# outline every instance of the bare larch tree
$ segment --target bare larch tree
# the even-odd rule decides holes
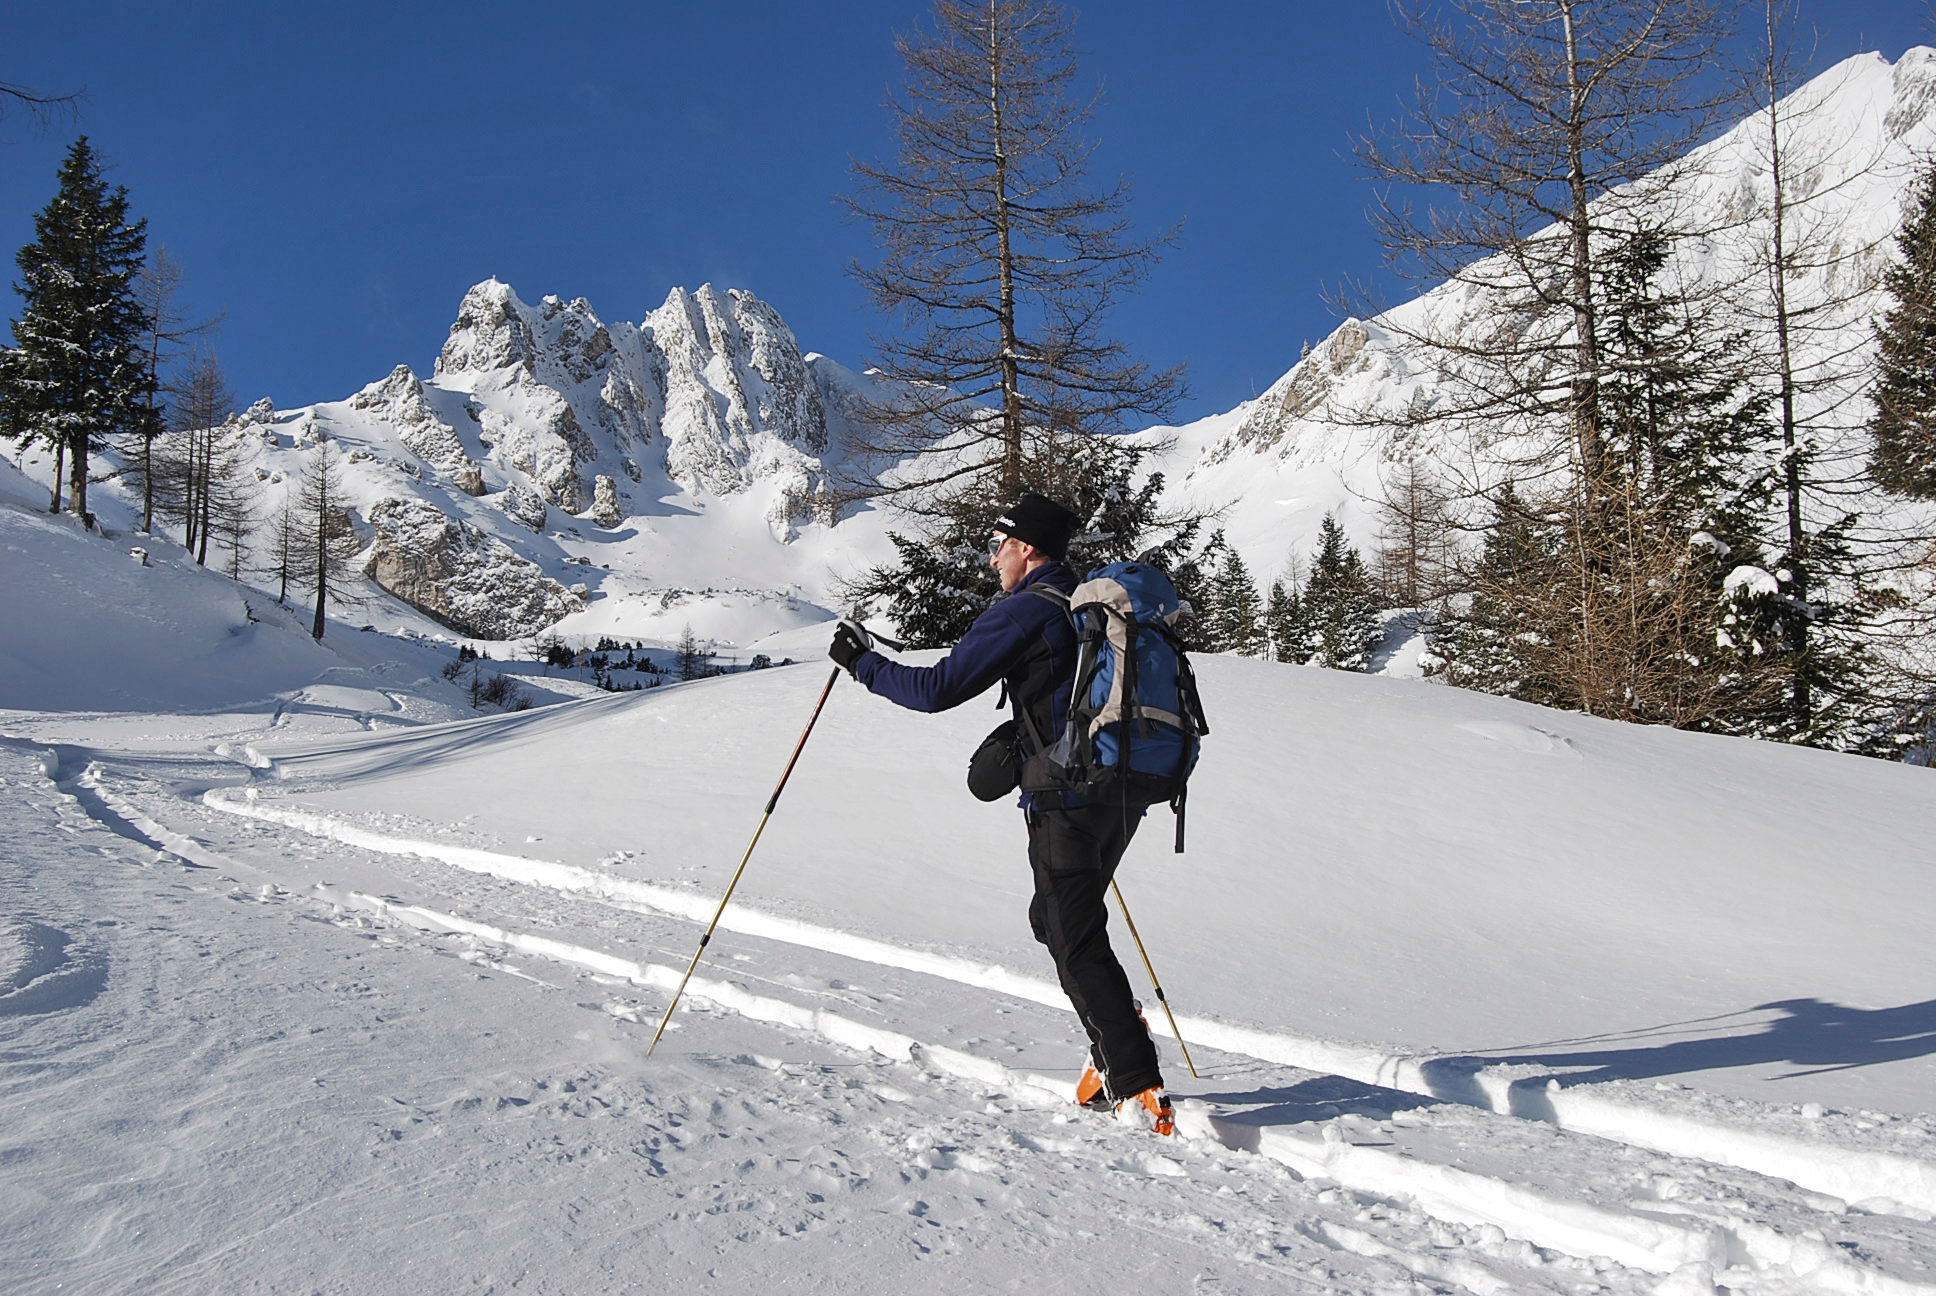
[[[323,438],[315,446],[296,488],[296,513],[307,540],[301,547],[309,561],[308,582],[315,598],[311,637],[320,641],[325,634],[327,605],[332,601],[347,601],[350,560],[361,547],[350,518],[342,457],[334,442]]]
[[[1119,295],[1143,278],[1174,231],[1143,241],[1130,236],[1126,215],[1128,181],[1091,188],[1085,172],[1094,147],[1083,138],[1096,101],[1070,97],[1076,70],[1067,15],[1049,0],[934,0],[930,29],[896,39],[907,73],[902,91],[888,100],[898,146],[891,162],[854,162],[857,193],[843,201],[871,227],[881,255],[875,265],[854,264],[853,273],[897,328],[875,339],[881,373],[896,382],[897,395],[870,408],[861,450],[891,460],[915,459],[890,488],[914,508],[969,488],[1012,495],[1032,481],[1031,460],[1051,461],[1058,438],[1118,430],[1129,418],[1159,418],[1182,395],[1180,369],[1154,370],[1104,331],[1105,315]]]
[[[1418,86],[1414,105],[1397,127],[1361,141],[1358,156],[1383,189],[1372,216],[1390,263],[1404,277],[1427,286],[1454,285],[1441,300],[1450,309],[1381,315],[1380,319],[1438,379],[1438,401],[1403,417],[1499,435],[1564,430],[1577,475],[1595,491],[1603,472],[1598,256],[1604,241],[1675,221],[1663,200],[1685,168],[1684,156],[1738,102],[1737,89],[1717,68],[1716,48],[1725,34],[1730,0],[1392,0],[1397,19],[1428,51],[1439,77]],[[1420,188],[1453,201],[1416,206]]]

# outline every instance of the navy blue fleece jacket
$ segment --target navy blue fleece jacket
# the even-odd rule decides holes
[[[931,666],[912,666],[895,662],[870,649],[854,663],[854,676],[872,692],[904,707],[928,713],[949,709],[975,697],[1000,680],[1008,682],[1012,707],[1019,722],[1021,710],[1015,687],[1025,660],[1038,644],[1048,646],[1052,672],[1059,681],[1053,701],[1049,735],[1057,733],[1066,719],[1075,666],[1076,638],[1068,614],[1058,601],[1025,593],[1032,585],[1045,584],[1069,593],[1078,583],[1073,571],[1061,562],[1047,562],[1028,574],[1012,592],[989,605],[949,654]]]

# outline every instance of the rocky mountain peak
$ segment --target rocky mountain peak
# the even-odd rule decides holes
[[[458,314],[435,365],[434,374],[438,378],[461,371],[481,372],[531,366],[537,352],[528,308],[508,285],[493,278],[471,287],[460,304]]]

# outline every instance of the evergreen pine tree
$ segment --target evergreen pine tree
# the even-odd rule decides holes
[[[1321,522],[1317,548],[1303,596],[1302,608],[1314,645],[1313,655],[1316,664],[1336,669],[1360,671],[1368,669],[1372,652],[1382,636],[1375,591],[1357,549],[1348,544],[1343,529],[1334,515],[1327,515]]]
[[[1212,534],[1199,554],[1172,571],[1172,579],[1181,599],[1189,606],[1190,614],[1184,623],[1186,640],[1192,650],[1202,652],[1230,651],[1231,639],[1229,620],[1217,579],[1217,574],[1230,550],[1223,532],[1219,530]]]
[[[1288,586],[1281,576],[1272,582],[1265,605],[1265,625],[1271,659],[1279,662],[1301,664],[1308,661],[1315,650],[1314,638],[1303,609],[1301,590],[1294,577]]]
[[[1470,592],[1461,609],[1451,611],[1439,621],[1431,647],[1446,664],[1443,671],[1450,682],[1476,690],[1550,704],[1561,702],[1555,683],[1542,672],[1541,662],[1551,637],[1542,631],[1544,596],[1554,586],[1559,539],[1554,525],[1527,507],[1509,481],[1493,496],[1491,517],[1477,561],[1467,576]]]
[[[1776,583],[1764,535],[1772,523],[1778,454],[1766,397],[1753,390],[1741,361],[1748,347],[1738,334],[1716,334],[1694,303],[1663,284],[1669,244],[1659,232],[1642,228],[1612,246],[1605,259],[1600,425],[1607,435],[1596,528],[1575,521],[1575,566],[1562,583],[1577,590],[1579,634],[1561,638],[1572,651],[1569,671],[1588,709],[1625,718],[1736,733],[1756,732],[1781,701],[1788,634],[1781,618],[1805,611],[1769,591]]]
[[[1079,572],[1105,563],[1145,557],[1168,570],[1181,590],[1196,577],[1202,558],[1191,550],[1202,521],[1197,515],[1169,513],[1157,505],[1164,478],[1157,472],[1136,480],[1147,448],[1107,437],[1066,440],[1063,455],[1027,465],[1029,489],[1067,503],[1086,523],[1072,543],[1068,561]],[[922,534],[889,533],[897,560],[870,570],[842,592],[853,604],[879,607],[908,647],[931,648],[953,645],[1001,590],[989,563],[990,522],[999,503],[965,497],[935,514]]]
[[[1499,492],[1465,607],[1447,616],[1434,645],[1454,683],[1616,718],[1767,737],[1804,737],[1845,707],[1852,659],[1843,640],[1816,632],[1842,616],[1827,600],[1794,593],[1794,560],[1766,539],[1776,526],[1779,449],[1764,398],[1742,368],[1743,339],[1714,332],[1695,304],[1662,285],[1667,240],[1645,229],[1609,246],[1603,261],[1599,399],[1600,471],[1571,496],[1522,501],[1509,487]],[[1815,573],[1846,572],[1846,546],[1832,527],[1810,538]],[[1822,718],[1794,726],[1797,688],[1819,691]]]
[[[1056,461],[1062,470],[1044,478],[1044,494],[1067,501],[1086,522],[1083,530],[1072,542],[1070,562],[1083,570],[1118,561],[1147,560],[1172,573],[1189,562],[1203,519],[1200,514],[1167,510],[1158,505],[1166,479],[1159,471],[1137,479],[1151,447],[1117,438],[1089,437],[1069,441]]]
[[[1879,324],[1878,380],[1875,392],[1875,410],[1868,427],[1874,439],[1870,468],[1877,482],[1893,493],[1936,500],[1936,161],[1932,161],[1911,195],[1911,206],[1897,242],[1902,259],[1883,273],[1883,286],[1894,300]]]
[[[876,605],[894,626],[896,633],[909,648],[947,647],[958,641],[977,617],[1000,592],[999,581],[989,565],[988,522],[966,517],[942,523],[926,537],[889,533],[899,560],[870,570],[847,593],[854,602]]]
[[[140,346],[149,322],[137,295],[136,282],[143,263],[147,222],[129,222],[126,187],[108,187],[100,159],[83,136],[70,150],[60,171],[58,193],[35,218],[36,237],[15,256],[23,278],[13,285],[23,304],[22,315],[11,323],[15,343],[0,366],[0,434],[44,441],[56,449],[55,484],[49,511],[58,511],[62,463],[67,465],[69,510],[86,520],[90,454],[106,437],[151,432],[153,384]]]
[[[1213,583],[1223,639],[1223,650],[1246,656],[1265,656],[1267,644],[1259,595],[1247,566],[1235,549],[1227,549],[1213,579]]]

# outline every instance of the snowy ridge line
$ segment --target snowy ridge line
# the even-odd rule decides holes
[[[1630,1269],[1666,1274],[1693,1263],[1722,1268],[1729,1258],[1730,1236],[1702,1222],[1669,1220],[1590,1203],[1555,1198],[1529,1188],[1381,1149],[1343,1143],[1332,1126],[1327,1137],[1311,1137],[1216,1118],[1206,1104],[1185,1100],[1178,1112],[1178,1135],[1269,1157],[1307,1177],[1408,1202],[1422,1213],[1462,1226],[1495,1226],[1510,1237],[1582,1259],[1606,1258]],[[817,1036],[837,1045],[919,1065],[1044,1106],[1073,1105],[1073,1087],[1066,1082],[1012,1069],[992,1059],[924,1042],[905,1034],[859,1023],[830,1010],[810,1008],[750,992],[726,982],[696,976],[687,984],[687,996],[752,1019]],[[349,904],[430,933],[467,935],[512,950],[669,992],[677,989],[682,973],[671,966],[634,960],[381,897],[317,885],[317,894],[333,903]],[[1936,1288],[1868,1286],[1882,1276],[1850,1268],[1858,1284],[1821,1289],[1926,1296]]]
[[[1190,1042],[1231,1053],[1555,1125],[1563,1129],[1778,1178],[1878,1213],[1936,1215],[1936,1161],[1729,1126],[1520,1077],[1459,1071],[1454,1078],[1438,1060],[1288,1035],[1181,1014],[1177,1024]],[[712,918],[715,903],[700,897],[575,866],[450,844],[389,837],[312,811],[263,804],[254,788],[206,791],[202,799],[210,807],[381,853],[416,855],[501,879],[635,905],[703,925]],[[1060,987],[1004,968],[917,950],[740,907],[727,910],[718,924],[728,930],[952,981],[1054,1008],[1067,1004]]]

